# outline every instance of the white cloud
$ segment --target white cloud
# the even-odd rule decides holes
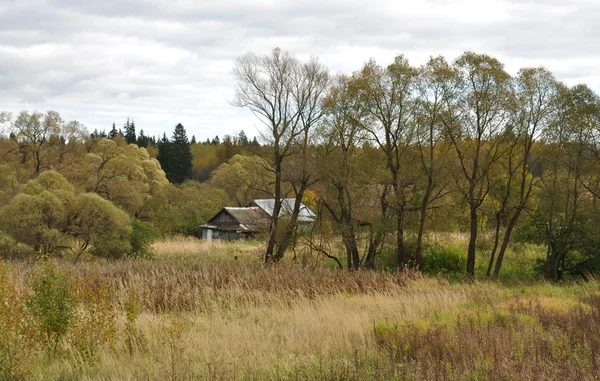
[[[93,1],[65,0],[5,0],[0,7],[0,108],[15,112],[22,109],[57,110],[67,119],[77,119],[91,128],[109,128],[114,120],[120,126],[129,115],[148,134],[169,133],[179,121],[200,139],[245,130],[248,135],[256,135],[259,124],[250,113],[228,105],[235,89],[231,73],[234,57],[249,51],[267,53],[276,46],[289,50],[300,57],[317,56],[335,73],[355,71],[371,56],[384,65],[397,54],[402,52],[415,64],[422,64],[430,55],[443,55],[451,60],[466,50],[491,54],[500,59],[511,73],[516,73],[520,67],[544,65],[568,84],[587,83],[596,90],[600,89],[600,76],[596,69],[600,54],[600,28],[595,19],[600,12],[600,4],[592,0],[575,0],[568,3],[561,0],[490,0],[371,1],[313,0],[302,1],[175,1],[115,0]]]

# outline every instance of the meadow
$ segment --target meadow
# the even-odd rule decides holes
[[[540,248],[526,246],[512,248],[504,277],[498,281],[471,280],[447,273],[423,274],[413,271],[359,271],[352,273],[333,269],[320,257],[303,257],[266,267],[261,264],[262,245],[255,243],[204,243],[190,238],[175,238],[153,244],[154,258],[110,261],[89,257],[77,262],[70,260],[0,262],[0,379],[63,380],[500,380],[598,379],[600,356],[600,294],[596,280],[549,283],[537,278],[533,269]],[[460,246],[460,237],[445,237]],[[478,272],[486,266],[483,253]],[[36,311],[46,311],[43,319]]]

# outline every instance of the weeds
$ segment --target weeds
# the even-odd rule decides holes
[[[0,379],[177,379],[250,380],[257,379],[406,380],[544,379],[565,378],[594,379],[600,351],[600,298],[597,281],[556,284],[537,282],[506,286],[499,282],[450,282],[446,279],[422,277],[416,272],[348,272],[289,263],[267,268],[252,259],[254,246],[245,244],[237,247],[238,262],[225,256],[231,245],[219,244],[204,247],[196,241],[181,241],[191,251],[180,255],[155,245],[156,259],[128,259],[123,261],[69,262],[0,262]],[[58,348],[51,357],[45,349]]]

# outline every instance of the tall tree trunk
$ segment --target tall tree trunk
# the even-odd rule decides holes
[[[297,228],[298,218],[304,192],[308,185],[307,183],[303,183],[297,193],[295,199],[294,208],[290,216],[288,221],[284,221],[284,224],[279,224],[280,233],[279,234],[276,251],[273,260],[278,262],[284,255],[288,247],[291,245],[295,238],[295,233]]]
[[[504,256],[511,238],[512,232],[519,218],[521,211],[515,211],[515,213],[509,222],[509,223],[504,234],[503,241],[500,249],[495,267],[494,273],[494,277],[498,278],[502,265]]]
[[[281,163],[282,159],[279,155],[279,148],[277,144],[274,148],[276,150],[274,155],[275,167],[275,182],[274,187],[275,187],[273,215],[271,217],[271,222],[269,238],[263,260],[264,264],[274,260],[275,249],[277,245],[278,223],[281,206]]]
[[[476,249],[476,244],[478,229],[478,221],[477,208],[475,204],[471,204],[470,209],[470,234],[468,250],[467,265],[467,272],[470,276],[474,277],[475,273]]]
[[[501,218],[500,212],[499,211],[496,215],[494,239],[494,243],[492,251],[490,257],[487,270],[486,273],[486,277],[489,277],[491,275],[491,271],[493,267],[496,253],[497,252],[500,234],[500,230]]]
[[[415,258],[416,264],[420,266],[422,263],[422,243],[427,214],[427,208],[433,187],[433,183],[430,177],[423,199],[420,209],[419,225],[418,229],[416,246],[415,253]]]
[[[401,268],[406,265],[406,260],[404,240],[404,212],[402,206],[397,213],[397,251],[398,267]]]
[[[356,240],[354,233],[351,229],[351,227],[342,227],[342,237],[344,245],[346,249],[347,254],[348,268],[350,270],[358,270],[360,266],[360,257]]]
[[[555,280],[559,280],[562,278],[560,270],[561,254],[554,248],[550,248],[550,259],[547,263],[547,275],[550,279]]]

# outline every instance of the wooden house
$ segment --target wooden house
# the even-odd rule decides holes
[[[225,240],[252,239],[269,231],[273,215],[274,199],[260,199],[255,200],[246,207],[225,207],[205,224],[201,226],[202,228],[202,238],[208,241],[215,240]],[[304,227],[313,223],[316,215],[302,203],[298,220],[298,224]],[[294,199],[282,199],[282,206],[279,216],[284,217],[290,215],[293,209],[294,203]]]

